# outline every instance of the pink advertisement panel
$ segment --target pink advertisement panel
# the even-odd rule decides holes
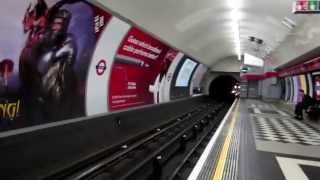
[[[109,107],[110,111],[122,109],[139,105],[153,104],[156,100],[157,96],[153,96],[158,92],[157,85],[165,76],[171,63],[178,53],[177,52],[161,42],[136,28],[132,27],[123,40],[117,52],[113,66],[109,84]]]

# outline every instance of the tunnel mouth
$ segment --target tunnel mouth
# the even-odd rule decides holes
[[[232,92],[232,90],[234,87],[238,82],[235,78],[229,75],[223,75],[216,77],[210,84],[209,92],[209,96],[214,99],[218,101],[222,101],[231,102],[234,100],[235,96]]]

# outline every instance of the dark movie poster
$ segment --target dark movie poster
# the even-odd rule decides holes
[[[25,0],[21,1],[13,0],[4,0],[0,8],[0,21],[2,25],[0,29],[0,131],[45,123],[59,120],[84,116],[84,101],[87,72],[91,57],[93,53],[100,29],[106,25],[111,16],[105,12],[85,1],[75,0]]]

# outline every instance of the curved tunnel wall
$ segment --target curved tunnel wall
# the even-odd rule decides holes
[[[0,90],[0,131],[8,130],[73,118],[107,113],[139,106],[161,103],[176,99],[189,97],[193,95],[193,88],[199,88],[200,83],[191,81],[201,79],[208,69],[195,60],[164,43],[138,28],[122,20],[101,8],[84,0],[62,1],[58,0],[40,1],[36,4],[32,1],[14,2],[7,0],[1,8],[0,22],[7,26],[0,30],[5,30],[0,37],[0,69],[1,73]],[[54,23],[60,18],[63,23],[59,25]],[[15,11],[6,11],[9,9],[15,9]]]
[[[240,73],[238,72],[217,72],[207,71],[207,72],[204,76],[201,82],[201,86],[203,89],[204,94],[209,95],[210,93],[210,87],[212,83],[217,77],[222,76],[228,75],[229,76],[233,77],[235,79],[239,82],[240,82]]]
[[[236,85],[238,83],[237,79],[230,75],[221,75],[217,77],[210,83],[209,94],[211,97],[219,101],[228,101],[232,102],[233,98],[234,100],[234,96],[231,92],[235,84]]]

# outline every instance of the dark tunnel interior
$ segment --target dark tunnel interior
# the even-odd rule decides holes
[[[210,95],[210,97],[218,101],[225,101],[232,102],[234,98],[234,96],[231,92],[233,88],[238,82],[235,78],[229,75],[221,75],[216,78],[211,82],[209,91]]]

